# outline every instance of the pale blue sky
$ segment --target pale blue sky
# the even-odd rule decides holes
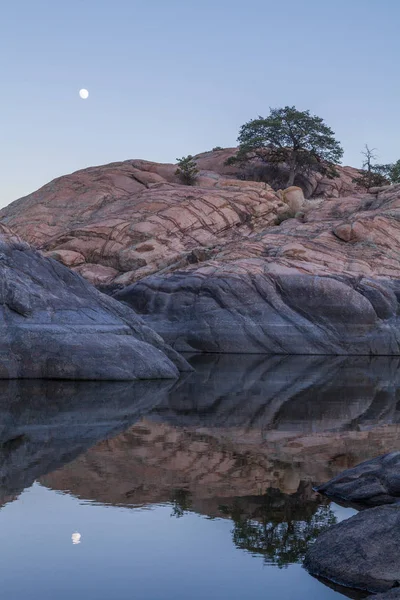
[[[360,152],[365,141],[377,148],[381,163],[400,159],[400,35],[400,2],[396,0],[242,0],[3,0],[0,22],[0,65],[1,81],[0,112],[2,139],[0,151],[0,207],[41,186],[52,178],[91,165],[134,158],[173,162],[177,156],[202,152],[217,145],[234,146],[240,124],[273,108],[288,104],[317,113],[332,127],[345,149],[344,163],[358,166],[361,160]],[[78,97],[78,90],[86,86],[91,94],[85,102]]]

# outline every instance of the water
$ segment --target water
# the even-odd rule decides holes
[[[312,486],[361,461],[400,447],[399,362],[395,359],[233,356],[192,357],[196,372],[176,382],[106,383],[0,382],[0,428],[1,536],[0,579],[3,595],[13,600],[32,599],[160,600],[201,599],[338,599],[344,596],[308,575],[301,565],[307,547],[324,528],[355,513],[353,509],[340,507],[313,493]]]

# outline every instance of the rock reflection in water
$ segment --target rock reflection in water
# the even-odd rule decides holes
[[[190,511],[213,518],[230,518],[233,522],[233,540],[237,547],[264,556],[266,561],[281,566],[300,561],[308,546],[322,530],[333,522],[333,515],[328,502],[313,492],[312,485],[327,480],[344,468],[366,459],[400,447],[400,413],[398,409],[400,374],[398,359],[321,357],[195,356],[191,361],[196,370],[175,383],[169,393],[163,393],[142,406],[142,419],[118,435],[100,442],[57,471],[41,477],[41,483],[51,488],[70,492],[79,498],[109,505],[132,507],[170,503],[172,514],[179,517]]]
[[[0,498],[1,504],[14,498],[43,474],[50,472],[73,460],[99,441],[115,435],[129,427],[161,400],[171,387],[171,383],[166,381],[148,382],[83,382],[36,380],[2,380],[0,384]]]
[[[264,556],[266,562],[281,566],[300,561],[308,545],[334,519],[329,503],[313,492],[312,485],[329,479],[344,468],[391,450],[400,449],[399,362],[396,358],[378,358],[227,356],[194,356],[191,361],[196,370],[176,382],[95,383],[9,381],[0,383],[0,479],[3,503],[13,499],[36,479],[49,488],[70,493],[81,499],[107,505],[134,507],[169,503],[173,516],[180,517],[189,511],[212,518],[232,519],[232,540],[238,548]]]

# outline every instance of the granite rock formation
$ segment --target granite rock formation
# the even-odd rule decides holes
[[[2,340],[0,347],[0,379],[30,378],[67,379],[97,379],[120,380],[162,378],[176,378],[179,374],[178,367],[185,370],[187,363],[170,348],[128,308],[99,292],[82,278],[54,260],[45,258],[1,225],[0,238],[0,293]]]
[[[317,491],[335,500],[346,503],[363,507],[379,506],[385,504],[400,503],[400,452],[396,451],[364,462],[341,473],[333,479],[318,487]]]
[[[400,184],[372,195],[328,201],[308,210],[305,223],[291,218],[275,228],[270,227],[237,243],[228,243],[208,261],[168,274],[159,274],[148,277],[116,293],[115,297],[128,303],[177,350],[212,352],[256,352],[291,354],[370,354],[399,355],[400,349],[399,297],[400,291]]]
[[[381,506],[364,511],[330,528],[320,536],[307,553],[304,563],[307,570],[313,575],[347,587],[378,593],[387,591],[394,587],[399,587],[400,559],[398,550],[400,541],[400,506]]]
[[[90,168],[56,179],[30,195],[14,202],[0,212],[1,220],[25,240],[41,249],[44,253],[80,273],[96,285],[126,285],[153,273],[179,268],[211,258],[229,241],[235,244],[253,234],[264,230],[299,211],[291,209],[283,194],[277,193],[266,183],[238,180],[236,171],[223,165],[226,158],[233,154],[234,148],[221,152],[207,153],[196,158],[201,171],[195,187],[181,185],[176,177],[174,165],[135,160]],[[335,182],[343,179],[342,174]]]
[[[341,187],[336,196],[346,192],[351,196],[335,197],[331,187],[328,200],[322,192],[317,200],[304,200],[300,187],[279,191],[262,182],[240,180],[232,167],[225,167],[225,160],[234,150],[228,149],[197,156],[200,175],[195,186],[182,186],[176,179],[174,166],[140,161],[129,161],[84,170],[56,180],[34,193],[15,202],[0,212],[1,220],[48,256],[58,260],[135,309],[150,326],[178,351],[215,352],[398,355],[400,351],[399,331],[400,261],[400,185],[374,189],[361,195],[352,185]]]

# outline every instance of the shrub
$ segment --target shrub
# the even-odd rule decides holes
[[[178,167],[175,173],[179,178],[181,182],[185,185],[193,186],[197,179],[199,171],[197,167],[196,163],[192,155],[188,155],[188,156],[177,159]]]

